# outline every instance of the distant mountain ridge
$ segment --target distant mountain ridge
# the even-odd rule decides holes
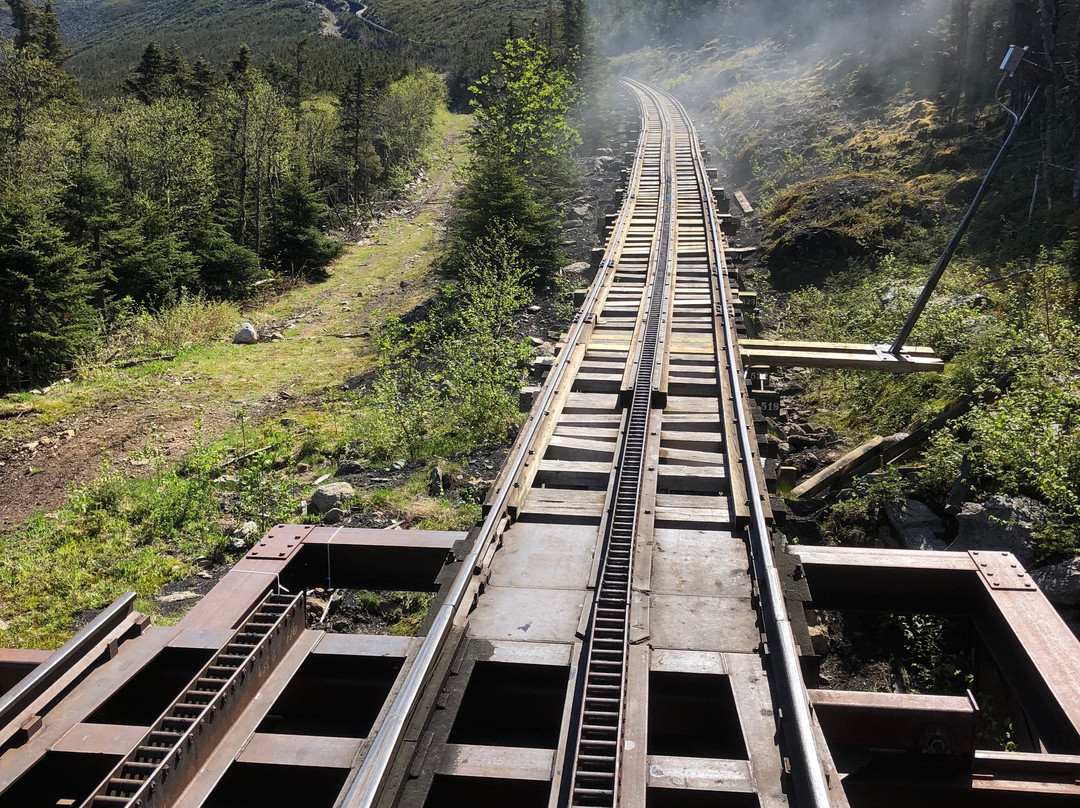
[[[54,0],[62,35],[73,52],[65,67],[78,78],[90,95],[106,95],[114,91],[137,62],[146,43],[153,39],[163,46],[175,44],[186,57],[202,56],[218,66],[235,57],[241,44],[248,44],[255,58],[263,58],[271,54],[285,59],[296,39],[319,30],[320,18],[314,4],[303,0],[144,0]]]

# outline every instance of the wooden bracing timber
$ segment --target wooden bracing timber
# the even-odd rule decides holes
[[[900,374],[919,372],[941,372],[944,368],[944,361],[933,353],[932,349],[924,347],[908,347],[898,356],[889,353],[888,347],[863,344],[742,339],[740,345],[744,366],[786,366],[876,370]]]

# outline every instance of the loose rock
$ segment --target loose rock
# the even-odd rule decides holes
[[[323,515],[322,522],[328,525],[336,524],[342,521],[345,516],[345,512],[343,509],[334,507],[330,509]]]
[[[1031,566],[1034,559],[1033,546],[1031,536],[1033,526],[1045,519],[1045,508],[1034,500],[1024,496],[1012,497],[997,495],[984,504],[966,503],[956,518],[959,530],[956,540],[949,547],[950,551],[990,550],[1011,552],[1026,567]]]
[[[191,591],[182,591],[156,597],[155,600],[160,603],[168,603],[179,602],[187,600],[196,599],[200,597],[198,593]]]
[[[243,523],[233,531],[233,536],[245,542],[250,542],[259,534],[259,527],[257,523],[249,519]]]
[[[442,496],[444,492],[443,475],[441,468],[437,466],[433,466],[430,471],[428,492],[430,496],[435,497]]]
[[[249,322],[244,322],[240,329],[235,335],[233,339],[233,344],[256,344],[259,340],[258,330]]]
[[[886,505],[885,510],[887,518],[899,536],[905,548],[917,550],[945,550],[947,545],[939,536],[944,533],[944,522],[927,505],[907,498],[904,503]]]
[[[1030,576],[1050,601],[1056,604],[1072,606],[1080,605],[1080,556],[1060,563],[1040,568],[1031,572]]]
[[[326,514],[333,509],[341,507],[356,494],[353,486],[346,482],[336,482],[321,486],[314,491],[309,502],[309,512]]]
[[[339,464],[334,475],[339,477],[358,474],[364,472],[364,467],[361,463],[351,460],[342,460]]]

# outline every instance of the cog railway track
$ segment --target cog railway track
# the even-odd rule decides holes
[[[0,806],[236,808],[303,805],[313,808],[434,808],[511,803],[531,806],[732,806],[1051,805],[1080,804],[1080,646],[1010,555],[784,548],[771,504],[755,410],[746,390],[738,289],[725,257],[724,220],[696,132],[681,104],[654,87],[626,81],[641,110],[640,139],[599,269],[485,507],[484,521],[468,534],[278,525],[175,627],[148,626],[124,598],[55,654],[0,651]],[[820,690],[806,607],[887,611],[943,612],[969,617],[981,637],[975,648],[994,687],[1024,753],[979,747],[980,710],[974,697]],[[437,597],[419,636],[341,635],[304,627],[304,590],[329,587],[433,591]],[[913,349],[909,362],[930,361]]]

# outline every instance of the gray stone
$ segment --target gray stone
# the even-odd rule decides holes
[[[394,471],[401,471],[405,469],[407,465],[407,460],[399,458],[392,462],[390,468]]]
[[[824,446],[828,441],[826,433],[817,433],[815,434],[792,434],[788,436],[788,441],[796,450],[809,449]]]
[[[904,503],[886,505],[885,512],[888,520],[900,538],[902,544],[906,549],[921,550],[945,550],[947,545],[939,536],[944,532],[944,522],[927,505],[907,498]]]
[[[259,527],[257,523],[252,520],[248,520],[241,524],[233,533],[233,535],[245,541],[251,541],[259,534]]]
[[[280,341],[284,340],[283,335],[279,332],[276,331],[271,333],[269,337],[270,341]]]
[[[555,357],[555,347],[551,342],[543,341],[536,348],[536,352],[539,357]]]
[[[353,486],[346,482],[336,482],[321,486],[314,491],[309,501],[309,512],[325,514],[332,509],[341,507],[356,494]]]
[[[441,497],[444,493],[443,474],[441,468],[437,466],[433,466],[430,470],[429,477],[429,485],[428,492],[431,497]]]
[[[243,539],[237,536],[233,536],[228,539],[227,544],[227,549],[233,552],[238,552],[246,550],[248,546],[247,542]]]
[[[538,348],[545,342],[541,338],[533,336],[529,338],[532,348]]]
[[[345,512],[343,509],[334,507],[330,509],[323,515],[322,522],[328,525],[336,524],[342,521],[345,516]]]
[[[238,344],[256,344],[259,340],[258,330],[249,322],[244,322],[240,329],[235,335],[233,339],[233,343]]]
[[[1075,606],[1080,605],[1080,556],[1070,560],[1037,569],[1031,572],[1030,576],[1051,602],[1061,605]]]
[[[572,208],[573,213],[579,218],[583,219],[589,214],[590,210],[590,206],[582,204],[584,205],[578,205]]]
[[[534,304],[527,307],[526,311],[531,314],[535,314],[541,312],[541,308],[538,304]]]
[[[342,476],[359,474],[364,470],[364,466],[360,463],[352,460],[342,460],[339,464],[335,472],[336,476]]]
[[[959,530],[956,540],[949,546],[950,551],[990,550],[1011,552],[1026,567],[1031,567],[1034,557],[1031,535],[1033,527],[1045,519],[1044,507],[1034,500],[1024,496],[1010,497],[996,495],[984,504],[966,503],[956,518]]]
[[[560,274],[573,273],[585,273],[589,271],[590,267],[588,262],[580,261],[582,262],[575,262],[561,268]]]
[[[180,602],[199,598],[201,596],[197,593],[192,591],[181,591],[164,595],[158,596],[154,599],[160,603],[169,603]]]

